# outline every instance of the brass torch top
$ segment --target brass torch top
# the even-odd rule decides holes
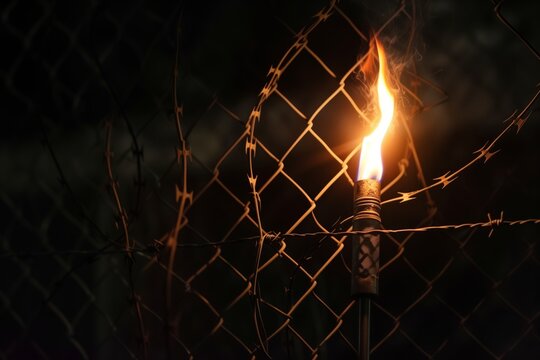
[[[380,223],[381,222],[380,213],[381,208],[380,205],[380,183],[374,179],[364,179],[356,182],[354,189],[354,208],[353,223],[363,219],[369,219],[374,220]]]

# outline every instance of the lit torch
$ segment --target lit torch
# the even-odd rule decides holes
[[[379,67],[376,88],[377,103],[380,116],[377,126],[374,131],[363,139],[357,179],[354,189],[354,204],[353,231],[381,229],[380,206],[380,182],[383,170],[381,151],[382,142],[394,115],[394,98],[388,86],[388,66],[384,51],[380,43],[375,38]],[[370,298],[378,294],[379,260],[379,234],[371,233],[354,235],[353,240],[352,275],[351,291],[353,296],[357,297],[359,302],[359,334],[358,359],[369,359],[369,332]]]

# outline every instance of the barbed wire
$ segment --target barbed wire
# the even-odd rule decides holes
[[[437,225],[413,228],[387,229],[354,230],[346,231],[322,232],[290,233],[280,233],[268,232],[263,235],[265,243],[280,241],[290,238],[304,238],[326,236],[344,236],[348,237],[352,235],[365,234],[380,234],[419,233],[432,231],[489,228],[488,237],[491,237],[496,228],[503,226],[515,226],[533,224],[540,224],[540,219],[536,218],[532,219],[508,220],[503,220],[503,213],[501,212],[500,217],[492,219],[490,214],[488,214],[488,221],[483,222]],[[161,251],[161,247],[152,246],[147,248],[132,248],[125,250],[98,251],[94,250],[58,250],[50,252],[0,252],[0,257],[9,257],[16,256],[20,258],[39,256],[49,256],[54,254],[63,255],[103,255],[132,254],[140,253],[151,254]],[[186,248],[211,247],[229,245],[233,245],[244,242],[253,242],[259,240],[258,236],[215,242],[202,243],[182,243],[174,245],[177,248]]]

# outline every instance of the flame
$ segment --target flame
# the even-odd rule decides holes
[[[380,181],[382,177],[383,169],[381,152],[382,142],[385,135],[388,129],[394,114],[395,101],[387,83],[388,66],[384,50],[378,40],[375,38],[375,44],[377,51],[379,62],[379,68],[377,82],[377,96],[380,118],[377,126],[372,133],[364,137],[360,156],[357,180],[368,179],[375,179]]]

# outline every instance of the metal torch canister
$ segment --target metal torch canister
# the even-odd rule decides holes
[[[351,290],[351,294],[355,297],[362,296],[374,296],[378,294],[379,282],[379,273],[380,235],[376,233],[368,233],[366,234],[355,234],[353,238]],[[357,181],[354,188],[354,203],[353,230],[357,231],[377,229],[381,229],[380,207],[380,184],[377,180],[371,179],[366,179]]]

